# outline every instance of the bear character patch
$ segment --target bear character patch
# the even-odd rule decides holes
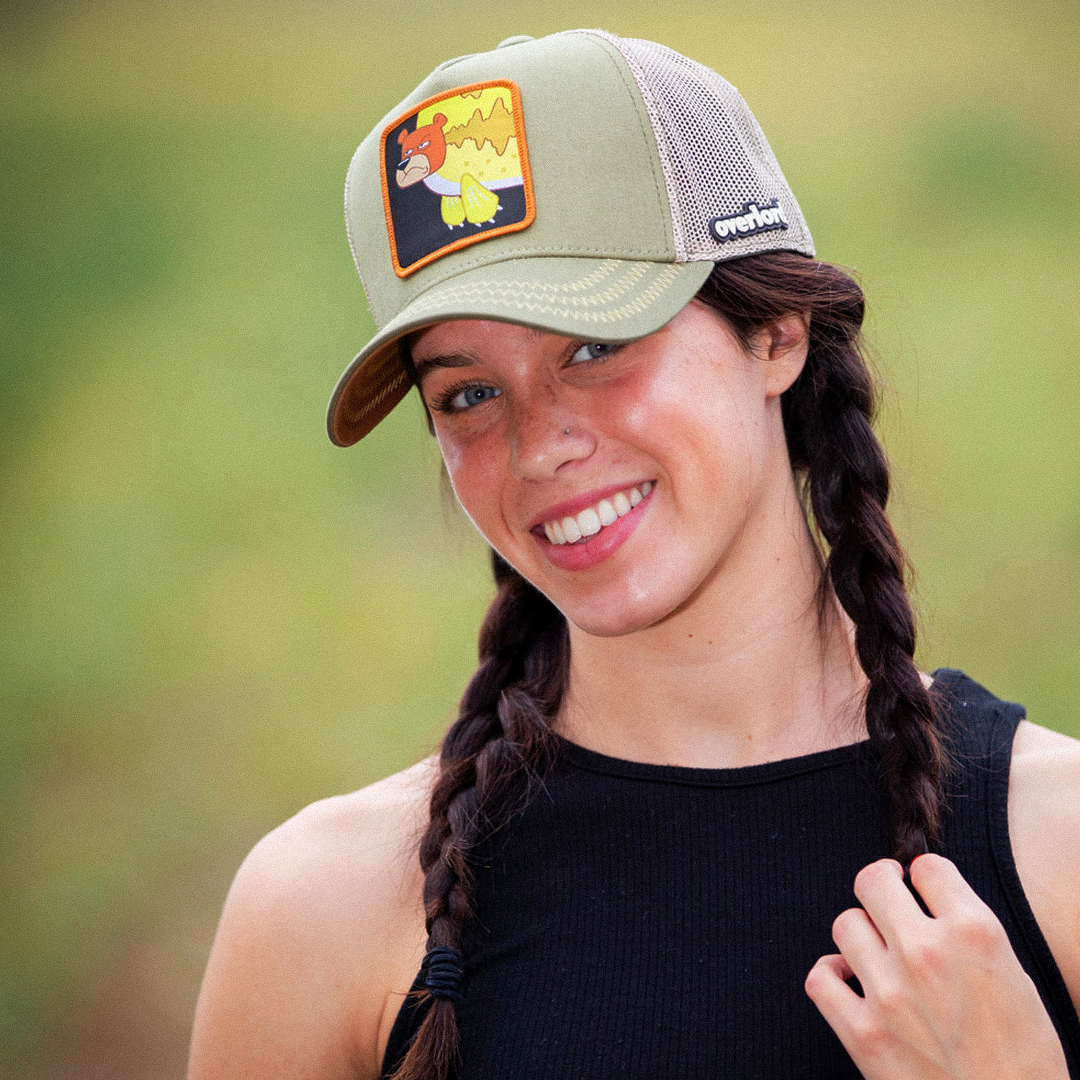
[[[506,233],[526,228],[534,220],[535,211],[518,87],[511,81],[494,81],[460,87],[430,98],[386,127],[381,138],[381,180],[391,254],[395,271],[402,278],[451,251]]]

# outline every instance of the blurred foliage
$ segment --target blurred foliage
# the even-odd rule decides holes
[[[0,559],[7,587],[0,618],[0,797],[4,931],[0,948],[0,1037],[20,1077],[180,1077],[194,998],[224,891],[242,855],[258,837],[311,800],[360,786],[413,762],[436,742],[475,659],[475,630],[490,592],[482,547],[441,500],[437,458],[414,399],[351,453],[331,448],[322,431],[324,403],[342,366],[372,330],[345,241],[341,208],[344,171],[357,141],[439,61],[520,34],[588,24],[661,40],[717,69],[740,87],[762,122],[804,208],[822,256],[855,268],[869,293],[871,330],[888,390],[883,428],[899,481],[895,515],[919,571],[924,666],[960,665],[1047,725],[1080,735],[1080,359],[1075,331],[1080,164],[1077,23],[1066,3],[794,2],[631,4],[553,2],[536,9],[417,0],[405,5],[180,2],[15,4],[0,11]]]

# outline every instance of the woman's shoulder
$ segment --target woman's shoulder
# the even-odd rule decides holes
[[[1074,1001],[1080,1011],[1080,846],[1080,741],[1023,719],[1015,734],[1009,778],[1008,821],[1013,858],[1026,895]]]
[[[438,770],[434,756],[357,791],[313,802],[260,840],[244,860],[229,890],[206,972],[196,1014],[189,1076],[192,1080],[221,1075],[328,1078],[378,1076],[387,1005],[418,969],[425,943],[421,873],[415,853],[426,822],[430,789]]]
[[[1009,831],[1017,863],[1037,863],[1052,877],[1072,886],[1067,897],[1080,908],[1080,851],[1077,847],[1077,838],[1080,834],[1080,741],[1024,719],[1019,723],[1014,740],[1009,780]]]

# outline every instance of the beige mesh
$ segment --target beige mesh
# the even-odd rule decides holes
[[[615,47],[625,59],[638,85],[653,126],[668,191],[677,261],[717,261],[763,250],[796,250],[812,256],[815,252],[807,225],[763,132],[737,90],[715,72],[661,44],[645,40],[621,38],[603,31],[589,30]],[[788,228],[777,228],[775,211],[756,216],[748,227],[754,231],[721,241],[710,231],[710,220],[736,218],[749,204],[765,211],[771,204],[779,207]]]

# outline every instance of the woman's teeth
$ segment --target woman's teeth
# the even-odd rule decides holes
[[[626,514],[649,494],[654,486],[652,481],[646,481],[640,488],[636,486],[599,501],[595,506],[584,509],[575,515],[543,523],[543,528],[549,542],[556,545],[577,543],[594,535]]]

